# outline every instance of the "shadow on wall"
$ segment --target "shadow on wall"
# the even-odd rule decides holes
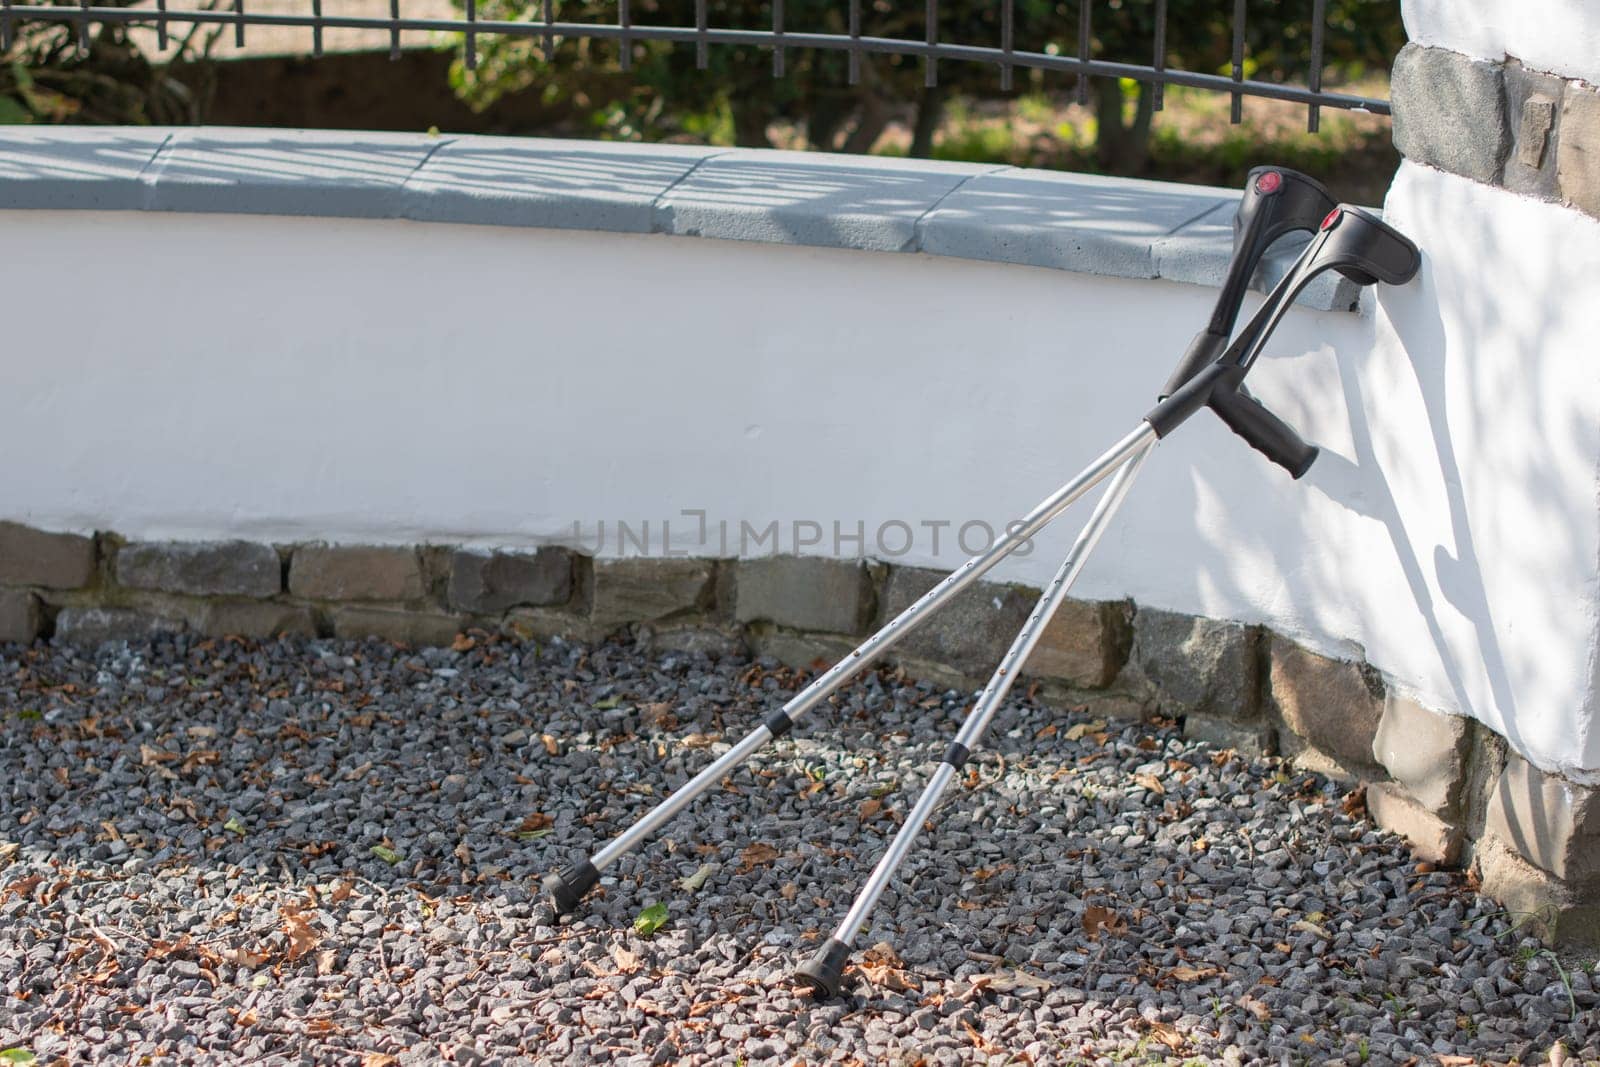
[[[1399,222],[1423,247],[1423,268],[1416,282],[1402,289],[1379,291],[1378,304],[1399,343],[1398,353],[1386,354],[1381,333],[1372,347],[1340,352],[1338,371],[1353,447],[1348,458],[1326,448],[1307,482],[1339,507],[1382,524],[1412,603],[1393,607],[1418,613],[1449,693],[1424,694],[1484,721],[1505,735],[1514,748],[1574,767],[1592,767],[1597,759],[1578,736],[1559,748],[1559,731],[1539,730],[1541,722],[1587,721],[1583,708],[1551,706],[1546,694],[1567,693],[1576,702],[1593,682],[1566,672],[1589,670],[1570,659],[1575,645],[1593,651],[1593,619],[1562,618],[1580,577],[1592,583],[1593,467],[1600,443],[1579,396],[1568,400],[1575,328],[1571,302],[1551,298],[1562,290],[1553,258],[1534,258],[1543,269],[1506,269],[1522,259],[1502,247],[1514,223],[1461,205],[1493,190],[1432,197],[1415,182],[1401,187]],[[1540,649],[1533,643],[1553,626],[1570,647]],[[1521,210],[1561,210],[1524,204]]]

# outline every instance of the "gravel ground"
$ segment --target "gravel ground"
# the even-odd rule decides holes
[[[537,894],[537,875],[604,840],[746,729],[801,679],[774,664],[552,642],[537,646],[478,636],[451,649],[412,651],[374,642],[169,640],[97,652],[0,647],[0,1046],[75,1063],[624,1063],[1295,1062],[1443,1063],[1600,1059],[1594,964],[1546,953],[1454,874],[1430,871],[1346,809],[1358,806],[1327,781],[1185,742],[1170,724],[1103,723],[1092,707],[1067,715],[1020,701],[1008,708],[875,915],[846,998],[820,1005],[792,989],[789,971],[831,929],[955,730],[968,698],[881,672],[863,679],[607,875],[585,916],[556,920]],[[667,919],[650,937],[634,931],[640,911],[659,901]]]

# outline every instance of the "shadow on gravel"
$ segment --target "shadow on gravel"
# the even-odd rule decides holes
[[[85,654],[62,648],[0,649],[0,960],[22,961],[0,980],[0,1044],[79,1061],[454,1063],[1094,1062],[1110,1058],[1181,1062],[1529,1061],[1554,1045],[1599,1057],[1592,976],[1544,953],[1452,874],[1419,867],[1324,780],[1195,745],[1169,725],[1118,722],[1019,702],[1007,708],[862,935],[848,997],[821,1005],[795,993],[788,975],[837,921],[958,726],[971,696],[872,672],[611,870],[580,915],[557,920],[537,897],[537,875],[607,840],[745,731],[804,679],[774,664],[552,642],[541,647],[473,634],[450,649],[413,651],[375,642],[170,640]],[[634,926],[650,904],[666,912],[654,933]]]

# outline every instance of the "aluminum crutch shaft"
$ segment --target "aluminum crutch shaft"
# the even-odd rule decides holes
[[[1144,454],[1155,441],[1154,430],[1144,421],[1016,523],[985,552],[973,557],[768,717],[766,721],[596,853],[546,877],[543,887],[559,910],[570,911],[597,881],[601,870],[633,849],[768,741],[789,731],[795,722],[913,630],[921,622],[1031,538],[1069,506],[1114,471]]]
[[[985,687],[941,763],[865,883],[836,932],[796,974],[820,996],[837,996],[844,966],[854,940],[898,868],[909,853],[920,830],[931,817],[945,788],[953,781],[1002,704],[1045,629],[1124,499],[1155,442],[1151,440],[1135,453],[1113,479],[1069,553]]]

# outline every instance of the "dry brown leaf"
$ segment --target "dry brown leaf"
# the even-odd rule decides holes
[[[962,1020],[962,1024],[974,1046],[981,1052],[987,1055],[992,1055],[1003,1051],[1000,1046],[988,1040],[966,1020]]]
[[[797,895],[798,889],[797,885],[791,882],[783,885],[779,891],[781,897],[787,901],[793,901]]]
[[[513,833],[531,833],[553,826],[554,819],[545,813],[535,812],[528,814],[517,827]]]
[[[1044,739],[1055,735],[1058,731],[1058,725],[1054,723],[1050,723],[1035,732],[1035,739]]]
[[[452,642],[451,647],[454,652],[463,653],[470,651],[476,647],[476,640],[465,633],[458,633]]]
[[[617,973],[625,975],[635,973],[640,968],[640,960],[637,954],[619,945],[611,948],[611,955],[618,969]]]
[[[1366,788],[1363,784],[1344,796],[1341,802],[1341,808],[1346,815],[1353,819],[1363,818],[1367,814]]]
[[[399,1062],[398,1058],[390,1054],[377,1052],[364,1052],[361,1059],[361,1067],[395,1067]]]
[[[353,891],[355,883],[353,879],[345,879],[336,885],[329,898],[330,902],[336,904],[341,902],[348,898]]]
[[[1107,724],[1102,720],[1095,720],[1088,722],[1078,723],[1068,728],[1064,735],[1067,740],[1077,741],[1092,733],[1103,730]]]
[[[1099,905],[1089,905],[1084,911],[1082,922],[1086,936],[1091,940],[1096,940],[1102,930],[1109,934],[1115,935],[1126,931],[1126,925],[1113,910]]]
[[[764,843],[756,842],[746,847],[741,853],[742,866],[739,873],[747,872],[755,867],[770,863],[778,858],[780,854],[778,850],[771,846]]]
[[[161,960],[189,949],[192,944],[192,938],[186,934],[179,937],[176,941],[168,942],[158,940],[151,943],[145,954],[145,960]]]
[[[861,821],[866,822],[875,818],[881,813],[883,805],[881,800],[875,798],[864,801],[859,812],[859,817]]]
[[[696,749],[708,747],[720,740],[720,735],[715,735],[700,733],[692,733],[681,739],[679,743],[681,747],[689,749]]]
[[[1151,1023],[1147,1033],[1150,1038],[1166,1046],[1175,1052],[1182,1050],[1188,1042],[1185,1036],[1172,1025],[1160,1022]]]
[[[1471,1067],[1478,1062],[1476,1058],[1472,1056],[1445,1054],[1439,1054],[1438,1059],[1439,1067]],[[1551,1059],[1552,1064],[1556,1061],[1556,1057],[1552,1054]]]
[[[1038,989],[1042,991],[1052,989],[1052,982],[1020,970],[1001,969],[991,972],[974,975],[970,978],[975,990],[989,989],[998,992],[1012,992],[1019,989]]]
[[[1132,775],[1134,781],[1151,792],[1160,795],[1164,795],[1166,791],[1163,785],[1158,778],[1151,774],[1145,773]]]
[[[550,734],[541,734],[540,739],[548,755],[552,756],[556,756],[560,754],[560,746],[558,740]]]
[[[1237,1003],[1250,1012],[1261,1022],[1267,1022],[1271,1015],[1270,1010],[1266,1004],[1246,993],[1239,997]]]
[[[1213,967],[1193,967],[1185,965],[1180,965],[1167,972],[1167,976],[1177,981],[1187,983],[1201,980],[1220,975],[1220,969]]]
[[[314,928],[303,911],[294,907],[281,908],[282,927],[289,940],[286,960],[292,962],[315,950],[322,938],[321,933]]]

